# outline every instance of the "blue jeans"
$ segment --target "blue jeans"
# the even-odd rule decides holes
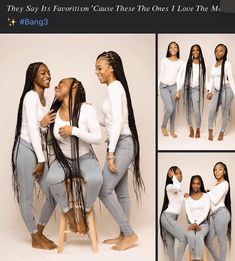
[[[201,122],[200,103],[200,91],[199,86],[198,86],[191,88],[190,86],[189,89],[189,100],[186,99],[188,99],[186,96],[184,97],[186,106],[186,119],[189,127],[192,127],[192,107],[195,116],[196,124],[196,128],[200,128],[201,126]],[[187,95],[186,92],[185,95]]]
[[[221,132],[225,132],[225,129],[227,125],[229,117],[229,113],[232,101],[232,100],[234,96],[232,89],[229,84],[224,84],[223,87],[221,95],[220,105],[222,109],[222,119]],[[208,127],[209,129],[213,129],[213,124],[215,120],[216,114],[216,108],[219,96],[219,91],[215,89],[213,95],[212,101],[210,107],[209,115],[208,120]]]
[[[98,196],[102,182],[102,178],[101,171],[100,167],[97,161],[93,156],[91,152],[79,157],[79,159],[81,174],[84,178],[86,182],[84,195],[85,207],[86,211],[90,211],[91,207],[92,207],[94,202]],[[55,200],[64,213],[65,213],[69,210],[69,206],[66,192],[64,184],[65,177],[65,173],[63,168],[59,162],[56,159],[51,165],[48,174],[46,182]]]
[[[167,212],[163,212],[160,219],[163,229],[165,236],[164,234],[166,241],[167,252],[169,259],[169,261],[182,261],[187,243],[186,237],[184,232],[182,230],[178,225],[177,223],[178,215],[173,213]],[[174,248],[175,238],[178,239],[179,243],[177,251],[177,256],[175,260],[175,255]]]
[[[207,234],[209,229],[208,224],[207,222],[203,222],[200,226],[201,230],[199,231],[186,231],[186,235],[188,242],[188,244],[192,253],[192,259],[197,259],[202,260],[203,258],[203,249],[204,239]]]
[[[206,245],[214,259],[214,260],[219,261],[225,261],[226,257],[227,249],[227,236],[228,224],[230,220],[230,214],[227,208],[225,207],[221,207],[216,210],[212,213],[210,222],[209,227],[209,234],[208,232],[207,238]],[[219,255],[217,255],[217,252],[213,244],[213,240],[216,235],[218,240],[219,246]]]
[[[33,211],[33,191],[35,187],[35,178],[31,175],[35,169],[37,163],[37,159],[35,153],[31,144],[21,138],[20,140],[18,152],[16,163],[18,177],[19,187],[19,193],[20,197],[19,199],[19,203],[21,214],[29,232],[32,234],[37,232],[37,228]],[[39,220],[39,224],[46,225],[50,217],[54,210],[53,197],[49,189],[46,184],[47,174],[48,176],[48,170],[47,163],[45,163],[44,173],[38,182],[46,198],[46,200],[41,211],[40,219]]]
[[[103,183],[100,191],[99,196],[101,200],[112,215],[115,220],[118,224],[121,232],[124,236],[128,236],[134,233],[129,224],[130,204],[128,189],[128,166],[132,163],[133,159],[133,141],[131,135],[121,135],[116,146],[115,153],[116,160],[115,163],[119,173],[114,174],[110,172],[106,163],[103,170]],[[117,197],[112,194],[114,190]]]
[[[163,83],[160,83],[160,94],[165,106],[165,111],[161,128],[166,128],[167,124],[170,118],[170,130],[173,131],[174,131],[175,126],[176,110],[176,99],[175,99],[177,87],[176,84],[170,86]]]

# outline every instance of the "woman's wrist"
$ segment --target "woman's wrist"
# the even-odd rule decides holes
[[[116,158],[114,152],[107,152],[107,157],[106,157],[109,161],[111,159],[115,159]]]

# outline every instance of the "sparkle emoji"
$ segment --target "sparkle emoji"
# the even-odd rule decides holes
[[[13,18],[8,18],[8,22],[9,26],[14,26],[16,22],[17,21]]]

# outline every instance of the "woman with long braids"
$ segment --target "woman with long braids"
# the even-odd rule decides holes
[[[180,90],[182,86],[181,81],[182,83],[182,75],[184,68],[184,62],[180,58],[180,51],[179,46],[176,42],[172,42],[168,45],[166,57],[162,61],[161,65],[161,69],[159,77],[159,84],[160,94],[164,103],[165,107],[165,111],[163,121],[161,127],[162,132],[163,136],[169,136],[167,129],[166,129],[168,121],[170,120],[170,135],[175,138],[177,137],[175,130],[176,105],[176,99],[180,99]]]
[[[178,215],[180,214],[181,210],[184,200],[184,196],[181,190],[182,174],[181,170],[177,166],[173,166],[168,169],[165,186],[165,192],[163,204],[160,217],[160,231],[161,237],[163,241],[164,247],[166,246],[168,256],[170,261],[182,261],[187,243],[185,234],[182,230],[177,223]],[[174,249],[175,239],[179,240],[176,259],[175,257],[175,253]]]
[[[49,106],[44,95],[45,89],[49,88],[51,77],[48,67],[43,62],[37,62],[29,65],[26,72],[26,76],[24,88],[19,103],[17,120],[14,143],[12,151],[13,184],[16,197],[19,204],[22,217],[32,238],[32,247],[43,249],[52,249],[57,246],[43,235],[42,232],[54,209],[52,202],[53,200],[52,196],[46,185],[46,180],[48,169],[42,146],[42,142],[43,136],[41,127],[45,127],[54,121],[55,115],[51,110],[49,113]],[[33,192],[36,180],[38,182],[46,197],[46,201],[42,209],[38,225],[36,225],[33,213]]]
[[[86,217],[89,215],[94,202],[98,196],[102,182],[102,175],[100,167],[90,144],[99,144],[101,141],[101,132],[98,119],[95,111],[92,105],[86,103],[86,97],[85,90],[81,82],[74,78],[64,78],[55,88],[55,98],[51,108],[55,111],[56,115],[55,122],[50,125],[48,136],[49,150],[51,146],[53,148],[49,155],[54,159],[50,161],[50,166],[46,182],[55,201],[65,214],[68,219],[71,231],[73,232],[86,233],[87,229]],[[76,220],[76,214],[73,207],[69,205],[69,196],[68,189],[76,197],[72,200],[79,205],[81,209],[78,214],[79,224]],[[85,190],[83,195],[83,189],[82,180],[84,180],[85,186]],[[76,181],[76,186],[73,186],[74,180]],[[64,183],[65,179],[68,182]]]
[[[216,261],[225,261],[226,257],[227,249],[227,237],[231,247],[231,204],[230,189],[230,185],[227,166],[222,162],[217,162],[213,168],[213,172],[214,176],[217,181],[215,185],[208,193],[210,199],[211,205],[211,218],[209,228],[209,232],[207,236],[206,244],[211,254]],[[213,244],[213,240],[216,235],[218,240],[219,246],[219,253],[217,253],[216,249]]]
[[[189,224],[186,234],[187,239],[191,253],[191,259],[197,261],[203,261],[203,249],[204,239],[208,232],[209,227],[208,226],[208,221],[207,219],[210,208],[210,200],[205,190],[203,181],[200,175],[195,175],[191,177],[190,183],[189,194],[185,195],[185,207],[188,220]]]
[[[223,140],[225,129],[228,122],[230,109],[231,105],[235,92],[235,85],[232,73],[232,68],[231,64],[227,59],[227,55],[228,51],[226,46],[224,44],[220,44],[216,46],[214,53],[215,53],[216,63],[212,65],[211,74],[211,78],[210,76],[207,98],[208,100],[212,99],[210,107],[208,122],[209,134],[208,139],[213,141],[213,126],[220,104],[222,109],[222,123],[220,131],[218,138],[219,141]],[[214,86],[214,91],[212,95],[212,89]]]
[[[206,81],[206,68],[201,48],[197,43],[191,47],[189,57],[186,65],[184,77],[185,77],[184,84],[184,106],[186,110],[186,118],[189,128],[189,137],[194,137],[194,129],[192,123],[192,107],[195,116],[196,124],[196,129],[195,138],[200,138],[201,118],[201,107],[203,110],[204,100],[204,96]]]
[[[119,55],[113,51],[108,51],[101,54],[97,57],[96,64],[96,73],[100,82],[107,85],[108,94],[102,106],[103,118],[99,123],[106,127],[108,137],[107,160],[103,170],[103,182],[99,196],[101,200],[110,212],[120,227],[120,234],[117,238],[105,240],[104,243],[111,244],[115,244],[112,249],[119,250],[124,250],[130,248],[139,239],[132,229],[129,223],[130,205],[130,201],[128,191],[128,167],[133,161],[133,184],[137,199],[139,199],[141,190],[145,187],[139,169],[139,157],[140,153],[138,136],[132,104],[128,86],[123,67],[122,61]],[[114,189],[117,199],[112,194]]]

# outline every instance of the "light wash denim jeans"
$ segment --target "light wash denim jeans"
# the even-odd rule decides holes
[[[163,212],[160,219],[163,229],[164,234],[166,241],[167,252],[169,259],[169,261],[182,261],[183,259],[184,253],[187,243],[186,237],[184,232],[183,231],[179,226],[177,223],[178,215],[174,213],[166,212],[167,211]],[[179,242],[178,246],[176,260],[175,257],[174,246],[175,240],[176,238]]]
[[[186,233],[187,240],[192,254],[191,257],[193,259],[202,260],[203,258],[203,249],[204,239],[207,234],[209,230],[208,222],[206,221],[204,221],[200,226],[201,230],[196,232],[187,230]],[[190,225],[189,223],[188,225]]]
[[[19,199],[19,203],[21,214],[29,232],[32,234],[37,232],[37,228],[33,211],[33,191],[35,187],[35,183],[36,179],[31,175],[35,169],[37,163],[37,159],[35,153],[31,144],[21,138],[20,140],[18,152],[16,163],[17,172],[18,176],[19,188],[19,193],[20,197]],[[54,210],[53,197],[49,189],[46,184],[46,181],[48,173],[48,167],[46,162],[45,164],[44,173],[38,182],[46,198],[46,200],[41,211],[40,219],[39,220],[39,224],[46,225],[50,217]]]
[[[196,122],[196,128],[200,128],[201,126],[201,121],[200,102],[200,91],[199,86],[192,87],[194,88],[189,87],[189,101],[188,101],[186,96],[183,98],[185,99],[186,109],[186,119],[189,127],[193,127],[192,124],[192,108],[194,113]],[[186,93],[184,94],[186,95]]]
[[[103,170],[103,184],[102,184],[99,196],[101,200],[112,215],[115,220],[118,224],[121,232],[124,236],[128,236],[134,233],[129,223],[130,206],[130,202],[128,190],[128,168],[133,160],[133,143],[132,136],[128,135],[121,135],[116,146],[115,153],[116,160],[115,163],[119,173],[114,174],[110,172],[106,163]],[[113,195],[113,191],[115,191],[116,197]]]
[[[176,99],[175,99],[177,87],[176,84],[170,86],[163,83],[160,83],[160,94],[165,106],[165,111],[162,124],[161,127],[165,129],[170,118],[170,131],[174,131],[175,126],[176,110]]]
[[[226,127],[228,122],[230,109],[231,105],[234,95],[231,87],[230,84],[224,84],[223,87],[221,95],[220,105],[222,109],[222,119],[221,132],[225,132]],[[219,91],[215,89],[213,95],[212,101],[211,102],[208,120],[208,127],[209,129],[213,129],[213,125],[215,120],[216,114],[216,109],[217,103],[219,96]]]
[[[91,151],[79,158],[81,174],[84,178],[86,182],[84,195],[85,207],[86,211],[90,211],[90,210],[98,196],[102,182],[102,176],[100,167],[97,161]],[[69,210],[69,206],[68,202],[67,195],[64,184],[65,177],[65,173],[63,168],[59,162],[56,159],[51,165],[48,174],[46,182],[55,200],[64,213],[65,213]]]
[[[228,224],[231,218],[228,209],[225,207],[221,207],[216,210],[212,213],[210,222],[209,227],[209,232],[207,236],[206,245],[209,250],[215,261],[225,261],[227,252],[227,236]],[[219,253],[218,255],[216,249],[213,244],[213,240],[216,235],[218,240],[219,246]]]

